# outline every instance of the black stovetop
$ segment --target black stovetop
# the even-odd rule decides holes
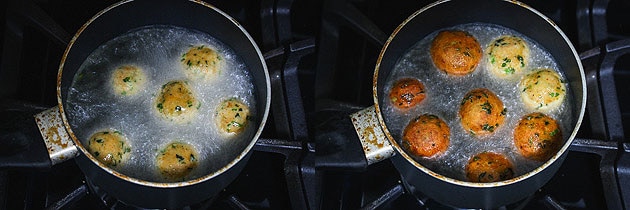
[[[330,0],[272,0],[250,1],[209,1],[239,21],[253,37],[266,57],[273,85],[272,107],[267,125],[245,168],[235,180],[218,195],[187,209],[444,209],[449,207],[408,190],[391,162],[387,160],[368,166],[357,157],[354,148],[358,142],[355,132],[336,133],[348,114],[372,105],[372,77],[376,59],[385,40],[398,24],[412,13],[432,1]],[[627,94],[630,90],[630,57],[628,53],[630,33],[630,2],[621,0],[597,0],[573,1],[566,0],[538,1],[523,1],[551,18],[567,35],[582,57],[589,84],[589,105],[584,121],[563,165],[550,182],[525,200],[505,207],[509,209],[609,209],[630,208],[629,173],[630,98]],[[27,118],[32,112],[56,105],[56,75],[62,53],[71,36],[90,17],[115,1],[10,0],[1,3],[2,29],[2,61],[0,65],[0,103],[17,104]],[[97,197],[74,162],[67,161],[48,170],[0,170],[0,209],[105,209],[126,207],[113,199]],[[332,149],[319,140],[332,137],[339,139]],[[13,117],[0,124],[5,125],[25,117]],[[613,71],[602,70],[605,66],[612,66]]]

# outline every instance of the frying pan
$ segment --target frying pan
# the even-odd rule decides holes
[[[415,12],[395,29],[383,47],[376,64],[374,76],[373,95],[378,122],[389,142],[397,153],[391,159],[403,178],[411,187],[443,204],[461,208],[495,208],[519,201],[532,194],[549,180],[558,169],[567,155],[567,151],[580,126],[586,105],[586,94],[584,72],[578,56],[572,44],[560,29],[551,20],[532,8],[518,1],[496,0],[481,0],[477,1],[455,0],[443,0],[431,4]],[[488,23],[510,28],[537,42],[553,56],[566,77],[569,89],[573,91],[573,96],[567,99],[575,105],[569,111],[573,119],[570,123],[572,130],[567,132],[568,138],[560,150],[550,159],[534,170],[509,180],[490,183],[474,183],[450,178],[437,173],[417,162],[399,145],[399,139],[394,138],[388,127],[388,122],[383,115],[382,104],[389,103],[386,90],[387,80],[398,60],[417,42],[433,32],[468,23]]]
[[[270,81],[266,65],[261,53],[255,42],[241,25],[225,13],[214,7],[201,1],[138,0],[134,1],[129,0],[117,3],[99,12],[79,29],[68,45],[62,57],[58,73],[57,87],[58,111],[48,111],[52,119],[61,119],[59,124],[40,129],[45,139],[53,139],[53,145],[63,145],[61,150],[62,155],[53,157],[56,151],[51,151],[50,140],[46,140],[53,164],[75,156],[72,152],[68,152],[69,156],[63,151],[79,151],[74,159],[88,181],[104,192],[128,205],[144,208],[181,208],[212,197],[227,186],[243,169],[251,153],[252,148],[264,128],[270,104]],[[255,108],[256,112],[247,125],[252,127],[253,132],[245,133],[245,143],[228,144],[230,154],[223,154],[227,160],[215,170],[209,171],[194,179],[177,182],[148,181],[123,174],[98,161],[85,147],[75,133],[83,127],[72,124],[73,119],[68,113],[69,106],[67,99],[74,78],[83,63],[92,52],[104,43],[128,32],[155,25],[183,28],[207,34],[230,48],[240,57],[252,79]],[[23,164],[0,164],[4,167],[23,167]],[[48,117],[36,117],[38,125]],[[39,168],[48,165],[39,162],[33,166]],[[62,139],[65,132],[72,140]],[[54,137],[46,136],[51,133]]]

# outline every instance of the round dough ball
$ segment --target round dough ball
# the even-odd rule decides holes
[[[426,96],[425,91],[425,87],[421,82],[416,79],[412,78],[403,78],[396,82],[393,86],[390,92],[390,99],[397,108],[404,109],[412,107],[419,103],[423,101]]]
[[[214,49],[212,49],[204,45],[199,46],[194,46],[190,48],[187,52],[183,54],[180,60],[184,70],[185,75],[191,80],[204,79],[210,79],[219,73],[224,64],[224,58]]]
[[[471,91],[466,94],[461,102],[461,106],[459,111],[459,115],[461,119],[461,123],[465,131],[473,135],[486,135],[492,133],[496,130],[503,124],[507,111],[502,102],[494,93],[487,89],[483,88],[479,88]]]
[[[97,159],[101,162],[109,166],[114,167],[118,166],[125,163],[129,158],[131,151],[131,146],[127,143],[127,139],[124,137],[120,131],[106,130],[108,131],[102,131],[95,133],[90,137],[88,141],[87,150]]]
[[[143,88],[146,81],[146,76],[142,69],[136,66],[129,65],[125,65],[119,67],[113,71],[112,75],[110,80],[115,94],[126,96],[127,95],[134,95],[140,91]]]
[[[185,143],[177,142],[173,142],[168,145],[163,149],[160,152],[157,157],[156,164],[161,175],[166,179],[170,181],[183,181],[186,176],[197,167],[198,163],[198,155],[194,148],[190,145]]]
[[[432,42],[430,49],[430,53],[433,61],[437,68],[443,70],[448,74],[457,75],[465,75],[474,71],[482,56],[482,50],[480,45],[476,39],[471,35],[463,31],[451,30],[439,32]]]
[[[514,177],[514,169],[512,164],[504,155],[491,152],[483,152],[473,156],[469,159],[468,163],[465,168],[466,175],[469,181],[474,182],[481,182],[485,183],[501,181],[510,179]]]
[[[496,78],[512,78],[518,75],[521,75],[528,64],[530,53],[529,48],[524,40],[515,36],[502,36],[492,42],[488,48],[488,69]]]
[[[450,128],[445,122],[435,115],[424,114],[409,123],[403,133],[402,146],[408,151],[417,156],[430,157],[446,151],[450,142]]]
[[[519,85],[520,90],[522,90],[521,94],[521,98],[526,107],[531,110],[548,111],[555,109],[563,103],[566,93],[566,89],[559,74],[552,70],[548,69],[543,69],[526,76],[522,79]]]
[[[558,123],[550,117],[541,113],[531,113],[521,118],[514,131],[514,143],[520,154],[529,159],[540,161],[545,161],[557,153],[563,144],[562,133]]]
[[[157,98],[155,106],[160,115],[166,119],[180,123],[190,122],[194,116],[196,116],[198,110],[201,104],[196,98],[190,88],[185,81],[172,81],[162,86],[161,91]]]
[[[250,112],[248,106],[239,100],[235,98],[231,98],[222,102],[217,108],[215,114],[216,124],[222,132],[232,134],[241,132],[247,124],[248,119]]]

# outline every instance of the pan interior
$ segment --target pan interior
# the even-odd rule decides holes
[[[525,74],[531,73],[541,68],[549,68],[554,69],[565,79],[563,71],[546,49],[534,41],[514,30],[497,25],[484,23],[469,23],[441,29],[441,30],[454,29],[468,32],[476,38],[484,51],[483,57],[473,73],[465,76],[456,76],[448,75],[436,68],[429,53],[431,42],[440,30],[436,31],[428,35],[413,45],[400,57],[387,77],[381,90],[379,102],[384,120],[391,135],[400,145],[403,131],[409,122],[423,114],[437,115],[449,125],[451,131],[450,145],[445,153],[429,158],[411,156],[416,161],[431,170],[442,175],[459,180],[466,180],[464,169],[470,157],[484,151],[490,151],[505,154],[514,165],[516,176],[528,173],[544,163],[523,158],[515,148],[513,140],[513,130],[521,117],[534,111],[526,109],[520,99],[520,91],[518,85],[520,78],[510,80],[494,79],[485,67],[488,61],[486,50],[489,44],[495,39],[503,35],[515,35],[525,39],[531,50],[531,55],[529,67],[525,69]],[[506,121],[492,134],[485,137],[479,137],[471,136],[461,125],[458,113],[461,102],[467,92],[476,88],[487,88],[496,94],[503,102],[507,110]],[[401,110],[394,107],[388,97],[390,89],[397,80],[408,77],[417,78],[425,85],[427,98],[417,106],[409,110]],[[567,95],[559,109],[546,113],[559,122],[563,135],[564,143],[568,139],[572,130],[574,103],[573,94],[570,87],[565,83]]]
[[[255,99],[255,89],[250,71],[234,50],[206,33],[174,26],[162,25],[153,25],[134,29],[105,43],[92,52],[82,64],[75,75],[67,96],[65,105],[69,123],[77,137],[85,146],[92,133],[108,129],[121,131],[131,145],[131,154],[127,162],[114,168],[118,172],[137,179],[155,182],[167,182],[157,171],[155,161],[157,154],[168,144],[174,141],[188,143],[196,149],[199,155],[197,167],[185,180],[193,179],[207,175],[224,167],[237,158],[248,145],[257,128],[257,123],[250,120],[244,131],[236,135],[224,135],[215,124],[215,110],[223,100],[230,98],[238,98],[250,108],[250,116],[257,116],[259,112]],[[159,117],[155,108],[155,100],[163,85],[174,80],[186,81],[201,104],[197,113],[191,122],[182,124],[167,121]],[[181,57],[190,47],[199,45],[212,46],[226,59],[225,68],[220,71],[216,78],[208,80],[189,80],[184,74],[180,61]],[[138,94],[131,96],[121,96],[113,93],[110,79],[113,70],[122,65],[134,65],[143,70],[148,78]]]

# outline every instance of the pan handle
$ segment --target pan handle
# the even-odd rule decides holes
[[[387,159],[395,155],[393,148],[386,137],[379,123],[374,106],[372,106],[350,115],[350,117],[361,142],[368,165]]]
[[[41,135],[43,137],[52,165],[55,165],[76,157],[78,153],[78,149],[74,143],[70,138],[63,123],[61,113],[59,107],[56,106],[45,111],[39,113],[34,116]]]
[[[61,116],[58,106],[33,115],[17,111],[3,111],[3,115],[7,115],[12,120],[2,126],[2,132],[0,132],[0,169],[39,169],[44,170],[50,168],[51,166],[72,158],[78,153],[76,147],[69,137],[62,123]]]

